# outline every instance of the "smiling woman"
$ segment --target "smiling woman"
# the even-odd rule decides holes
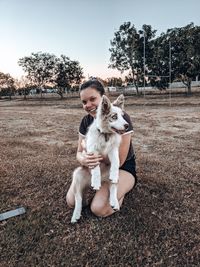
[[[83,105],[83,109],[92,116],[94,117],[96,113],[97,108],[101,100],[101,97],[104,93],[104,89],[101,85],[101,88],[98,83],[95,81],[89,81],[82,86],[81,89],[80,97]],[[93,86],[96,85],[96,87]]]
[[[81,165],[91,169],[102,163],[109,164],[109,160],[102,155],[98,155],[91,153],[87,153],[84,146],[86,134],[90,126],[93,122],[96,117],[97,108],[101,102],[102,97],[105,93],[104,87],[97,79],[93,79],[86,82],[81,86],[80,91],[80,97],[83,105],[83,109],[88,113],[82,120],[79,129],[79,136],[77,154],[76,156],[78,161]],[[125,111],[123,117],[123,118],[127,123],[125,132],[119,132],[121,135],[121,141],[119,149],[119,160],[120,164],[119,173],[119,180],[117,190],[117,197],[121,207],[125,194],[133,188],[136,182],[136,170],[135,157],[133,147],[131,141],[131,135],[133,131],[133,127],[129,116]],[[103,182],[101,188],[95,193],[94,197],[91,202],[91,210],[95,215],[105,217],[110,215],[115,212],[109,203],[109,182]],[[72,208],[75,204],[75,198],[73,190],[73,185],[71,185],[68,191],[66,198],[68,206]],[[116,118],[111,118],[109,119],[113,120]]]

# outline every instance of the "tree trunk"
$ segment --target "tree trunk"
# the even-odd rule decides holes
[[[12,100],[11,95],[12,97],[12,89],[10,89],[9,96],[9,100]]]
[[[26,89],[24,87],[24,100],[26,100]]]
[[[135,72],[133,68],[131,68],[133,79],[136,90],[136,94],[139,95],[138,85],[136,80],[134,78]]]
[[[187,86],[188,91],[187,94],[188,95],[192,95],[191,85],[192,79],[187,77],[188,78],[182,79],[181,80],[185,86]]]
[[[61,91],[59,94],[62,100],[64,98],[63,95],[63,93]]]
[[[191,78],[188,78],[187,86],[188,88],[188,95],[192,95],[191,84]]]
[[[136,81],[134,81],[135,86],[136,90],[136,94],[139,95],[138,85]]]
[[[40,87],[40,97],[42,100],[42,89]]]
[[[63,96],[63,92],[62,88],[58,88],[57,90],[57,94],[61,97],[61,99],[65,98]]]

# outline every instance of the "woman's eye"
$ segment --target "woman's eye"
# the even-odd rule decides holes
[[[85,105],[86,105],[86,101],[82,101],[82,104]]]

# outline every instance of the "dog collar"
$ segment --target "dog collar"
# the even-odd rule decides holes
[[[106,143],[108,141],[111,134],[109,133],[101,132],[100,129],[97,128],[97,129],[101,135],[103,135],[105,138]]]

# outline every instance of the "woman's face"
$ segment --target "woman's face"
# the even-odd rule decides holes
[[[82,102],[83,108],[84,110],[92,116],[95,117],[97,109],[98,106],[100,102],[102,97],[101,95],[96,89],[89,87],[90,88],[83,89],[80,93],[80,97]]]

